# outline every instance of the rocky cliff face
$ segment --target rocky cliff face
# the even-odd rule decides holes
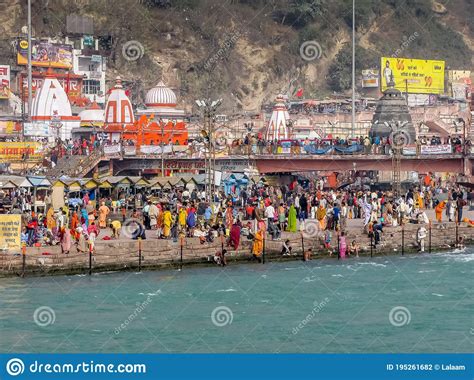
[[[271,101],[278,92],[291,94],[303,86],[306,96],[324,96],[335,92],[346,92],[350,87],[350,64],[352,12],[351,1],[345,0],[226,0],[33,0],[33,23],[36,34],[43,36],[64,36],[66,32],[66,15],[74,13],[93,17],[95,33],[101,36],[101,46],[109,60],[109,79],[119,74],[131,82],[134,101],[140,103],[146,90],[162,77],[168,84],[177,89],[181,99],[190,104],[195,99],[203,96],[223,97],[225,112],[258,109],[262,103]],[[469,69],[474,66],[472,61],[474,45],[473,0],[453,0],[445,4],[428,0],[365,0],[357,2],[356,15],[357,43],[357,72],[364,68],[377,67],[379,56],[396,54],[406,57],[447,60],[447,67]],[[0,24],[2,28],[2,59],[11,52],[9,41],[26,23],[25,3],[18,0],[0,1]]]

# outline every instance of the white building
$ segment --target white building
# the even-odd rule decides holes
[[[59,138],[65,140],[71,138],[71,130],[80,126],[80,118],[77,116],[73,116],[70,102],[66,93],[56,77],[52,70],[49,70],[42,85],[36,92],[33,99],[31,116],[33,127],[35,123],[49,126],[50,134],[50,139]]]
[[[271,117],[265,133],[265,138],[267,141],[272,140],[280,140],[289,138],[289,132],[288,128],[287,123],[290,119],[287,109],[285,104],[283,95],[279,94],[276,98]]]
[[[121,78],[117,76],[115,85],[112,89],[106,103],[105,112],[105,126],[104,131],[110,134],[111,141],[119,140],[122,132],[126,126],[134,123],[135,119],[131,102],[124,89],[123,88]]]
[[[106,98],[106,83],[105,79],[106,69],[106,59],[98,54],[92,54],[98,51],[98,40],[95,40],[95,50],[89,49],[84,49],[84,42],[81,38],[81,49],[73,49],[73,72],[79,75],[83,75],[82,95],[88,98],[91,102],[95,101],[100,104],[105,104]]]

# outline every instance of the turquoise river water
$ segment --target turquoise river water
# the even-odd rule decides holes
[[[351,259],[340,261],[334,259],[314,260],[309,263],[299,261],[198,268],[137,273],[129,272],[86,275],[26,278],[0,278],[0,352],[125,352],[129,353],[150,352],[305,352],[309,353],[330,352],[350,353],[367,352],[472,352],[474,345],[474,251],[472,247],[462,252]]]

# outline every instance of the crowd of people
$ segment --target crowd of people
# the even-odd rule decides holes
[[[288,185],[276,186],[264,186],[254,185],[239,193],[226,195],[220,191],[214,192],[212,201],[205,201],[205,193],[196,189],[173,189],[154,198],[144,191],[134,196],[138,202],[128,202],[126,197],[116,201],[109,197],[101,199],[96,203],[90,200],[87,192],[83,197],[81,206],[67,207],[55,210],[48,204],[44,215],[34,213],[30,207],[24,207],[28,200],[21,196],[15,197],[13,210],[23,214],[23,229],[22,240],[27,246],[44,245],[60,245],[66,255],[75,245],[78,252],[86,252],[94,247],[96,240],[120,239],[122,233],[132,239],[148,239],[152,238],[177,240],[186,237],[198,238],[203,245],[220,239],[227,249],[238,250],[242,239],[252,240],[252,256],[260,261],[265,238],[281,242],[281,255],[294,255],[289,238],[282,239],[283,233],[305,233],[320,243],[329,254],[337,253],[341,257],[353,254],[358,256],[360,243],[357,239],[347,240],[348,220],[360,219],[359,226],[376,248],[380,244],[385,228],[410,223],[420,224],[417,239],[423,251],[426,234],[426,225],[430,222],[426,213],[426,209],[434,209],[437,222],[442,223],[444,214],[449,221],[463,221],[463,208],[466,204],[464,191],[454,185],[443,184],[428,174],[418,186],[409,190],[402,196],[394,196],[391,192],[363,190],[337,190],[324,188],[318,181],[302,182],[295,180]],[[225,264],[225,254],[222,250],[215,260]],[[312,252],[305,252],[305,258],[310,259]],[[142,204],[143,208],[135,208],[135,204]]]
[[[279,141],[271,141],[265,140],[262,134],[252,134],[248,133],[243,139],[234,139],[229,147],[229,154],[233,153],[244,154],[279,154],[283,153],[300,154],[311,153],[311,148],[321,149],[330,147],[347,148],[352,146],[359,148],[344,153],[371,154],[391,154],[392,145],[389,137],[369,136],[358,136],[354,138],[339,138],[341,137],[313,139],[308,138],[302,139],[291,139]],[[452,153],[462,153],[465,149],[466,153],[470,152],[471,141],[467,138],[464,145],[462,136],[448,136],[443,140],[438,136],[421,136],[411,144],[417,148],[416,154],[420,155],[421,146],[426,145],[451,145]],[[340,150],[330,152],[336,154],[341,154]]]

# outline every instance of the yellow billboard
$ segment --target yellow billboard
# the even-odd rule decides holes
[[[393,58],[381,57],[381,90],[384,91],[389,87],[389,84],[393,83],[393,87],[403,92],[421,94],[444,94],[444,84],[445,62],[437,60],[427,60],[400,58]]]
[[[42,144],[37,142],[0,142],[0,162],[29,161],[27,162],[36,161],[40,161],[43,159]]]
[[[0,217],[0,248],[10,250],[19,250],[21,247],[21,215],[13,215],[2,214]]]

